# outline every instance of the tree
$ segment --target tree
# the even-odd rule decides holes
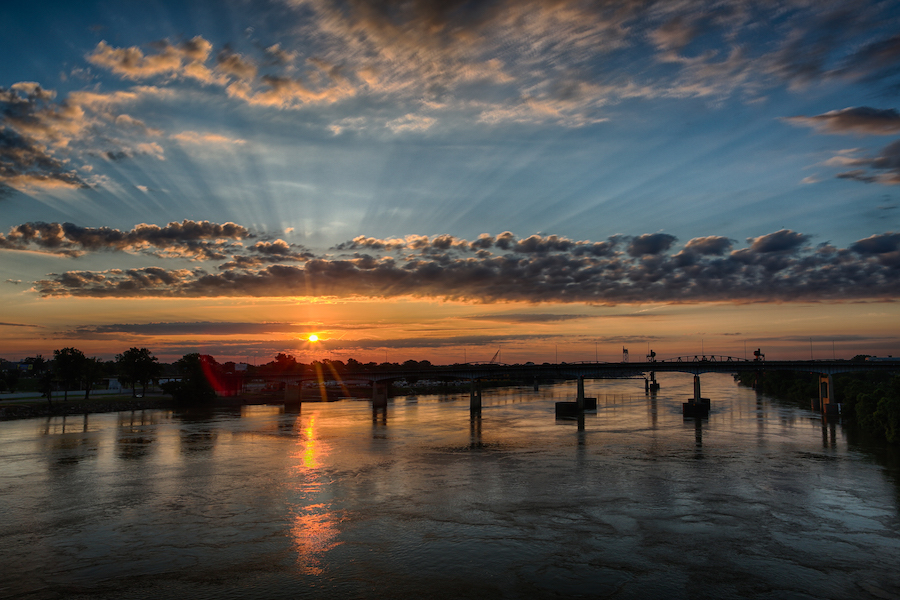
[[[47,367],[47,363],[40,353],[34,357],[26,357],[23,362],[29,365],[27,372],[28,376],[35,377],[39,377]]]
[[[98,358],[85,358],[82,370],[82,380],[84,384],[85,392],[84,400],[89,400],[90,393],[95,385],[102,379],[104,368],[104,363]]]
[[[163,385],[164,392],[171,394],[176,401],[183,403],[196,403],[212,401],[216,395],[215,389],[209,380],[209,376],[218,366],[213,357],[192,353],[184,356],[173,364],[180,377],[180,381],[170,382]]]
[[[133,347],[123,353],[116,356],[116,362],[118,370],[124,382],[132,387],[132,397],[136,397],[136,386],[139,382],[142,387],[142,395],[146,395],[147,384],[160,375],[161,368],[156,357],[146,348],[139,348]]]
[[[85,355],[81,351],[71,347],[68,347],[61,350],[54,350],[54,359],[56,375],[63,386],[64,392],[64,401],[66,401],[68,389],[81,380],[86,359]]]

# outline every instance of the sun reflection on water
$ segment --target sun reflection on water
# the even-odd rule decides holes
[[[316,419],[313,415],[297,440],[302,449],[293,456],[299,461],[294,468],[297,477],[295,490],[299,493],[298,502],[291,508],[292,514],[290,532],[297,555],[296,561],[298,568],[303,574],[320,575],[324,573],[324,553],[341,544],[336,539],[339,533],[338,524],[340,519],[330,502],[316,502],[323,491],[323,477],[327,476],[322,470],[323,461],[327,456],[327,448],[317,438]]]

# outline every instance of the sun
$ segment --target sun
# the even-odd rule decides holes
[[[310,334],[308,338],[308,341],[313,342],[317,342],[319,339],[318,335],[314,334]]]

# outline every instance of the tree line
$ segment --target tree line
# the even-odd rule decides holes
[[[116,377],[124,386],[131,388],[132,397],[145,396],[148,387],[159,381],[164,375],[173,380],[161,384],[162,391],[179,401],[201,401],[214,398],[217,392],[226,392],[238,389],[243,378],[258,375],[288,375],[314,369],[336,375],[363,368],[428,368],[432,364],[428,361],[407,360],[403,363],[362,363],[351,357],[346,361],[324,359],[307,363],[298,362],[291,354],[279,353],[272,360],[262,365],[239,365],[230,361],[221,364],[209,355],[190,353],[171,364],[161,363],[149,349],[133,347],[116,356],[111,362],[94,357],[88,357],[79,349],[72,347],[53,350],[53,359],[47,360],[41,355],[26,358],[21,362],[29,367],[25,372],[20,371],[17,363],[6,363],[12,367],[0,371],[0,391],[14,391],[21,386],[23,377],[37,382],[37,390],[53,405],[54,392],[62,392],[64,402],[68,400],[68,391],[83,391],[85,401],[104,379]]]
[[[835,399],[842,404],[842,415],[855,421],[861,429],[893,444],[900,444],[900,373],[880,372],[842,373],[833,376]],[[819,376],[815,374],[791,372],[767,372],[758,380],[753,372],[745,372],[737,376],[738,381],[745,385],[754,385],[758,391],[771,395],[798,402],[808,407],[811,399],[818,397]],[[868,355],[859,355],[850,360],[861,361],[866,359]]]

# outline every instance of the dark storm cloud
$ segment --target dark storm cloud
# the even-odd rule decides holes
[[[168,270],[157,267],[97,272],[71,271],[36,282],[34,288],[41,296],[138,297],[267,297],[302,296],[385,299],[403,296],[473,302],[527,302],[616,304],[642,302],[765,301],[839,300],[896,297],[899,292],[897,234],[887,233],[856,242],[847,250],[824,244],[812,248],[807,243],[811,236],[787,229],[748,239],[748,247],[729,251],[731,241],[719,236],[691,239],[677,254],[666,253],[675,240],[663,233],[633,237],[627,250],[598,255],[579,251],[593,242],[580,242],[563,250],[539,252],[503,250],[497,255],[482,248],[473,252],[469,243],[457,238],[443,254],[434,248],[434,238],[409,236],[413,243],[398,256],[356,255],[341,258],[323,257],[310,259],[303,265],[273,264],[260,268],[233,268],[214,274],[201,269]]]
[[[0,249],[37,251],[75,257],[91,252],[102,251],[120,251],[170,257],[183,257],[198,260],[220,260],[226,258],[224,252],[232,249],[237,241],[255,236],[243,226],[232,223],[217,224],[206,221],[185,220],[180,223],[174,222],[162,226],[141,223],[128,232],[105,227],[97,228],[82,227],[69,223],[55,223],[33,222],[12,227],[6,235],[0,234]]]

